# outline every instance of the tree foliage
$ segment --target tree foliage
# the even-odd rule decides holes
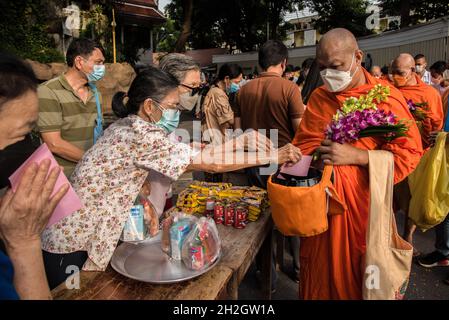
[[[381,0],[380,4],[382,8],[382,13],[391,16],[401,16],[401,27],[404,27],[417,24],[421,20],[430,20],[449,15],[449,4],[447,0],[441,1],[443,0]]]
[[[369,15],[366,11],[366,9],[369,3],[367,0],[330,0],[326,1],[318,0],[306,0],[306,4],[319,15],[315,22],[316,27],[320,33],[324,33],[333,28],[339,28],[337,27],[345,28],[351,31],[356,37],[371,34],[372,32],[366,28],[366,20]]]
[[[175,21],[169,18],[168,18],[165,24],[159,27],[155,30],[157,47],[157,51],[164,52],[169,52],[174,51],[175,46],[181,32],[175,28]]]
[[[65,61],[63,55],[55,49],[54,41],[47,34],[47,30],[49,23],[56,15],[53,9],[54,5],[53,1],[45,0],[16,0],[12,1],[0,1],[0,50],[9,52],[17,55],[23,58],[27,58],[43,62]]]
[[[247,0],[243,1],[237,0],[229,0],[225,1],[217,0],[194,0],[189,35],[186,41],[189,48],[198,49],[226,46],[230,51],[234,50],[247,51],[254,50],[269,38],[272,39],[284,39],[286,31],[282,26],[283,16],[287,11],[292,11],[296,5],[301,10],[303,1],[293,0]],[[185,17],[185,6],[186,2],[183,0],[174,0],[166,7],[167,13],[174,24],[175,29],[180,31],[183,30],[183,24]]]

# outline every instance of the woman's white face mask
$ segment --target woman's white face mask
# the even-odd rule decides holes
[[[349,85],[352,80],[353,76],[358,70],[358,66],[351,76],[351,71],[353,64],[355,60],[355,54],[354,52],[352,59],[351,65],[347,71],[342,71],[328,68],[321,71],[320,74],[327,90],[331,92],[338,92],[342,91]]]
[[[198,101],[198,94],[196,94],[192,96],[190,92],[185,92],[187,93],[180,94],[179,99],[180,99],[180,103],[179,103],[183,110],[191,111],[195,106]]]

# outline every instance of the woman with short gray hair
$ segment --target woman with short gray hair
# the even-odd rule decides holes
[[[186,55],[178,53],[172,53],[164,56],[160,61],[159,65],[160,69],[170,74],[176,78],[182,85],[186,77],[190,72],[195,73],[200,73],[200,68],[198,64],[194,59]]]
[[[160,61],[159,68],[162,70],[170,74],[179,81],[179,101],[181,113],[179,129],[183,129],[188,132],[190,141],[198,141],[197,142],[201,141],[201,128],[199,124],[197,128],[198,132],[194,132],[194,121],[198,121],[195,115],[196,111],[193,108],[201,102],[201,96],[199,95],[201,88],[201,76],[200,67],[194,59],[184,54],[176,53],[166,54]]]

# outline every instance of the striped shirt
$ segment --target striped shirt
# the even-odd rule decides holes
[[[62,139],[85,151],[86,151],[93,145],[94,129],[96,123],[97,111],[95,97],[91,89],[89,87],[89,94],[86,103],[81,100],[67,81],[63,74],[42,84],[38,87],[39,105],[39,112],[38,129],[40,133],[59,131]],[[54,156],[60,165],[64,167],[64,173],[69,178],[77,163],[62,158],[55,154]],[[101,94],[100,99],[101,104]]]

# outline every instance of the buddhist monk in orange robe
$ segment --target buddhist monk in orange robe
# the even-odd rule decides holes
[[[427,103],[426,109],[427,117],[422,123],[422,128],[421,132],[422,136],[423,146],[426,150],[429,146],[429,141],[430,133],[436,131],[441,131],[443,124],[443,110],[441,97],[437,90],[423,82],[420,78],[414,71],[415,65],[414,59],[410,54],[402,53],[393,62],[392,66],[393,80],[394,84],[401,92],[404,96],[406,100],[411,100],[415,103]]]
[[[317,46],[317,60],[323,73],[322,77],[325,85],[316,89],[311,96],[302,121],[294,139],[293,144],[301,149],[302,153],[310,155],[319,150],[324,164],[334,164],[334,173],[333,182],[340,199],[345,202],[347,209],[343,214],[329,216],[329,229],[325,233],[312,237],[302,238],[300,252],[300,299],[362,299],[363,259],[366,249],[366,237],[369,209],[369,197],[368,150],[386,150],[393,153],[395,165],[395,182],[401,181],[416,167],[423,152],[420,135],[416,125],[412,120],[406,136],[387,142],[381,138],[363,138],[349,144],[334,143],[324,137],[326,128],[346,98],[359,96],[365,94],[377,84],[388,85],[385,81],[374,78],[360,66],[364,54],[358,48],[356,40],[352,33],[345,29],[338,28],[330,31],[323,36]],[[412,118],[402,94],[392,86],[388,101],[382,103],[377,106],[387,111],[391,111],[400,119],[411,120]],[[335,70],[344,72],[336,75]]]
[[[426,118],[421,123],[421,136],[425,152],[429,149],[431,144],[430,139],[431,133],[442,129],[444,119],[441,96],[437,90],[423,82],[419,76],[414,72],[415,68],[415,59],[409,54],[403,53],[394,59],[391,68],[393,76],[393,82],[403,95],[407,101],[410,100],[414,103],[423,103],[428,104],[425,106]],[[398,207],[408,216],[410,200],[411,196],[407,180],[395,186],[395,200]],[[409,243],[413,244],[413,237],[416,227],[409,219],[405,226],[404,237]],[[415,255],[419,255],[419,252],[415,251]]]

